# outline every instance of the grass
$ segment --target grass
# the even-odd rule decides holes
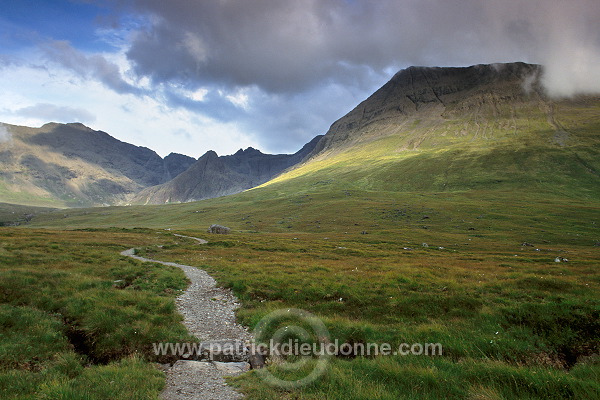
[[[273,309],[303,308],[319,316],[339,343],[390,343],[394,348],[402,343],[442,343],[445,354],[441,357],[397,356],[332,360],[326,376],[312,387],[284,392],[269,387],[251,373],[235,380],[251,399],[286,398],[318,399],[429,398],[596,398],[600,393],[597,376],[600,366],[598,357],[600,309],[597,249],[596,245],[598,208],[585,203],[568,202],[569,208],[563,210],[553,201],[533,203],[519,202],[490,203],[468,202],[469,196],[450,196],[427,196],[427,208],[405,199],[400,207],[371,203],[371,209],[349,208],[357,199],[344,203],[346,213],[312,216],[306,225],[295,224],[292,233],[286,228],[290,217],[274,221],[270,232],[239,231],[229,236],[209,236],[209,245],[201,247],[190,245],[161,249],[150,247],[141,250],[151,257],[196,265],[209,271],[224,286],[232,288],[245,305],[237,314],[242,322],[251,327]],[[259,221],[241,214],[236,227]],[[555,263],[557,255],[569,259],[567,263]],[[193,236],[207,236],[201,231],[187,231]]]
[[[27,223],[37,214],[49,212],[55,210],[54,208],[38,207],[4,203],[0,203],[0,226],[16,226]]]
[[[61,378],[58,390],[86,390],[88,369],[116,368],[124,362],[139,365],[139,373],[154,377],[157,372],[147,365],[153,358],[143,350],[148,341],[167,341],[185,332],[149,335],[132,341],[134,327],[144,327],[146,319],[173,321],[172,309],[165,314],[159,307],[131,308],[120,301],[156,304],[155,297],[169,299],[178,286],[177,279],[150,274],[137,263],[117,256],[126,247],[139,246],[141,255],[203,267],[240,297],[244,306],[237,313],[241,322],[252,327],[271,310],[294,307],[308,310],[320,317],[336,340],[354,343],[442,343],[445,354],[439,357],[396,356],[330,360],[326,375],[311,386],[287,392],[267,385],[253,372],[233,380],[251,399],[300,398],[304,399],[479,398],[596,398],[599,394],[598,326],[600,305],[598,293],[598,204],[588,200],[562,199],[558,196],[542,199],[525,191],[518,200],[511,193],[478,191],[445,193],[407,193],[340,189],[332,191],[317,189],[269,199],[266,188],[206,202],[158,207],[134,207],[60,211],[68,216],[52,220],[49,213],[34,218],[33,223],[59,225],[72,228],[82,225],[122,224],[188,227],[182,233],[209,239],[209,245],[199,246],[192,241],[174,238],[164,230],[105,228],[79,231],[7,230],[2,248],[13,256],[3,290],[11,307],[25,306],[54,315],[57,300],[43,294],[58,292],[70,307],[61,307],[61,325],[66,314],[79,325],[98,335],[101,327],[122,326],[107,333],[111,340],[101,341],[88,350],[85,362],[74,348],[65,351],[76,359],[82,373],[73,378]],[[215,221],[234,227],[233,235],[208,235],[204,229]],[[36,375],[36,369],[16,365],[14,359],[6,371]],[[91,299],[112,312],[110,317],[93,310],[83,299]],[[57,282],[86,291],[77,297],[61,291]],[[42,274],[34,266],[50,262],[55,268]],[[144,294],[143,298],[116,298],[113,293]],[[62,369],[49,357],[42,368]],[[19,274],[19,260],[28,260],[27,272]],[[158,390],[151,378],[143,390]],[[93,271],[95,284],[89,283],[86,270]],[[103,297],[96,286],[113,292]],[[91,354],[99,360],[87,368]],[[556,256],[567,258],[568,262],[555,263]],[[98,274],[106,278],[103,285],[96,281]],[[116,354],[113,349],[134,349]],[[22,287],[15,293],[10,292],[12,287]]]
[[[78,231],[66,232],[21,230],[4,228],[0,234],[0,399],[103,399],[156,398],[164,383],[164,375],[150,363],[170,361],[155,357],[151,343],[162,341],[194,341],[180,324],[181,318],[176,312],[173,299],[188,283],[180,269],[141,263],[118,254],[127,247],[158,242],[167,244],[176,242],[172,236],[141,230]]]

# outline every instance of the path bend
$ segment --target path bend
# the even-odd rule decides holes
[[[246,328],[236,322],[235,311],[240,305],[239,301],[230,290],[222,288],[216,286],[216,281],[205,271],[197,267],[147,258],[135,255],[135,248],[122,251],[121,255],[130,257],[143,262],[157,263],[182,269],[191,283],[183,293],[176,298],[177,309],[184,317],[183,323],[191,334],[197,337],[202,343],[219,342],[247,342],[251,341],[251,335]],[[166,386],[161,395],[162,400],[213,400],[242,399],[242,395],[226,384],[223,377],[227,375],[236,375],[249,369],[249,364],[245,362],[235,362],[229,363],[202,361],[178,360],[167,372]],[[200,244],[209,243],[204,239],[177,234],[173,236],[195,240]]]

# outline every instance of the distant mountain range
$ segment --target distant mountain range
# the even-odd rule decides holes
[[[159,204],[199,200],[237,193],[265,183],[269,185],[292,179],[295,192],[319,185],[339,184],[371,190],[412,191],[440,191],[482,189],[519,190],[524,188],[563,193],[568,196],[596,196],[600,187],[600,98],[596,96],[553,99],[546,96],[540,82],[542,66],[522,63],[510,63],[455,68],[413,67],[400,71],[387,83],[345,116],[333,123],[326,135],[316,137],[293,155],[270,155],[251,148],[221,158],[211,150],[197,160],[180,154],[171,154],[163,159],[151,150],[118,141],[107,134],[78,124],[47,124],[39,129],[4,125],[11,139],[0,142],[0,202],[20,204],[78,206],[109,204]]]
[[[219,157],[214,151],[209,151],[201,157],[185,171],[166,183],[144,189],[133,198],[132,203],[151,204],[159,204],[173,202],[187,202],[217,197],[237,193],[265,183],[285,170],[297,164],[310,154],[322,136],[317,136],[296,153],[291,155],[283,154],[276,155],[264,154],[257,150],[250,147],[245,150],[240,150],[232,155]]]
[[[293,155],[268,155],[251,148],[230,156],[220,157],[211,150],[197,160],[181,154],[171,153],[163,159],[155,151],[120,141],[101,131],[96,131],[80,123],[59,124],[49,123],[39,128],[0,124],[6,133],[0,145],[0,202],[31,205],[59,206],[88,206],[126,204],[134,199],[145,204],[195,200],[235,193],[263,183],[300,160],[315,147],[307,144],[300,152]]]

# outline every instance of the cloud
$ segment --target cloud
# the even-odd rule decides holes
[[[551,96],[571,96],[578,93],[600,93],[600,3],[596,0],[515,0],[493,1],[467,0],[293,0],[236,0],[214,1],[176,0],[132,0],[132,10],[146,25],[132,34],[126,55],[137,77],[146,77],[161,91],[169,106],[188,110],[225,123],[234,123],[264,151],[293,152],[315,135],[325,133],[330,124],[347,112],[384,83],[398,70],[411,65],[452,66],[519,61],[543,64],[545,68],[541,80]],[[181,93],[199,91],[204,95],[194,98]],[[170,89],[174,86],[184,88],[184,92]]]
[[[102,130],[122,141],[153,149],[162,156],[175,152],[189,155],[196,158],[211,149],[222,155],[231,154],[241,147],[257,146],[257,142],[235,121],[221,121],[189,108],[169,104],[161,90],[156,90],[152,95],[136,96],[129,94],[119,94],[97,80],[89,79],[83,83],[74,73],[55,64],[49,64],[47,69],[39,69],[26,65],[5,67],[0,75],[0,121],[13,125],[40,126],[48,122],[82,122],[96,130]],[[197,96],[192,91],[189,96]],[[40,108],[39,104],[47,105]]]
[[[236,119],[238,124],[255,142],[254,147],[258,147],[264,151],[274,153],[285,152],[289,153],[297,151],[309,140],[319,134],[324,134],[332,123],[357,105],[358,101],[363,99],[370,94],[370,90],[363,90],[333,83],[324,86],[296,94],[272,94],[266,93],[255,87],[244,91],[247,101],[243,109],[239,113]]]
[[[236,104],[229,99],[227,94],[215,89],[204,91],[200,91],[192,92],[168,85],[163,85],[155,90],[155,96],[158,94],[169,107],[178,108],[182,108],[199,114],[208,116],[212,119],[225,123],[234,121],[239,118],[242,112]],[[198,92],[202,93],[202,97],[195,96]]]
[[[331,82],[349,85],[369,84],[369,75],[409,65],[464,65],[480,63],[523,61],[542,63],[547,66],[545,82],[550,92],[557,94],[600,90],[596,72],[600,53],[600,3],[596,0],[517,0],[495,1],[465,0],[382,0],[375,2],[367,0],[231,0],[227,1],[161,0],[134,0],[135,10],[151,16],[152,23],[136,35],[127,54],[138,74],[148,76],[157,81],[179,80],[199,85],[216,84],[228,87],[248,87],[254,85],[269,93],[293,93]]]
[[[124,80],[118,65],[107,60],[104,56],[97,54],[87,55],[71,46],[70,42],[64,41],[52,41],[41,45],[41,49],[46,57],[50,60],[75,73],[82,78],[86,79],[91,78],[97,79],[109,88],[120,94],[128,93],[139,94],[145,93],[140,88],[136,87]]]
[[[5,124],[0,123],[0,144],[8,142],[12,139],[12,135],[11,134],[4,125]]]
[[[579,94],[600,94],[600,38],[600,2],[593,0],[573,0],[569,1],[555,0],[534,0],[532,1],[513,1],[500,5],[495,3],[486,10],[488,20],[492,22],[492,30],[504,35],[495,41],[505,46],[509,50],[516,46],[524,52],[528,60],[544,65],[544,72],[541,79],[549,95],[561,97]],[[503,37],[507,38],[508,42],[504,43]]]
[[[203,2],[176,0],[168,5],[161,1],[136,1],[137,10],[153,14],[152,24],[134,36],[131,46],[127,54],[138,74],[149,76],[158,82],[174,80],[201,85],[211,84],[227,87],[244,87],[257,86],[269,93],[288,93],[306,89],[334,77],[336,81],[361,81],[361,59],[358,64],[351,59],[360,48],[353,49],[350,54],[345,54],[334,39],[338,34],[345,35],[348,27],[327,25],[343,25],[349,22],[346,17],[340,19],[340,24],[330,14],[335,11],[326,6],[337,2],[316,0],[284,1],[245,1]],[[349,43],[343,46],[349,48]]]
[[[0,68],[8,67],[10,66],[17,65],[19,64],[18,60],[14,57],[5,55],[4,54],[0,54]]]
[[[68,107],[69,106],[58,106],[53,104],[43,103],[39,103],[34,105],[18,109],[12,112],[18,116],[39,119],[49,122],[49,121],[58,122],[77,122],[90,123],[95,121],[96,117],[91,113],[85,109]]]
[[[550,2],[546,19],[546,23],[541,29],[547,42],[545,48],[539,50],[539,55],[541,62],[546,68],[543,81],[550,94],[558,96],[570,96],[581,93],[586,94],[600,93],[600,22],[600,2],[583,0],[574,2],[569,7],[565,7],[565,3],[556,1]]]

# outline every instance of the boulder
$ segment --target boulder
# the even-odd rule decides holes
[[[208,233],[219,234],[226,234],[230,233],[230,228],[221,225],[215,224],[214,224],[210,226],[210,227],[207,231]]]

